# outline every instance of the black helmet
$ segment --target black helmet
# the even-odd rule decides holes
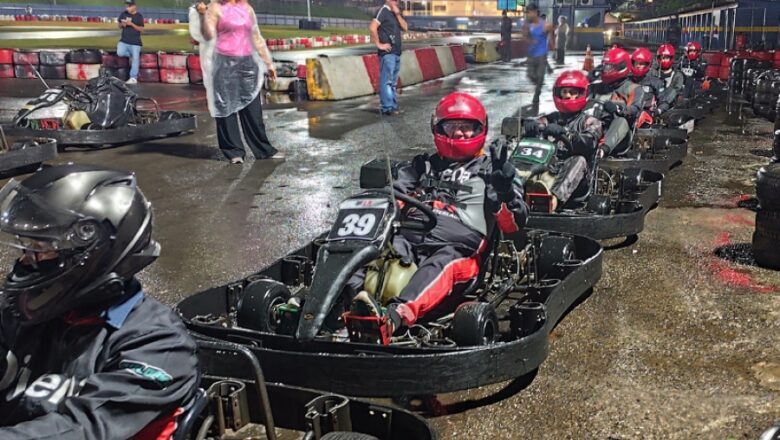
[[[45,169],[20,182],[12,180],[0,191],[0,231],[2,243],[22,250],[25,254],[16,261],[2,288],[5,303],[14,308],[23,323],[38,323],[62,316],[78,308],[80,312],[95,312],[111,304],[124,294],[124,285],[138,272],[158,258],[160,247],[152,238],[152,213],[150,205],[137,187],[134,174],[95,166],[65,165]]]

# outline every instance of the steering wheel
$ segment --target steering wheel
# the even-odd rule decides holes
[[[436,215],[431,208],[419,200],[402,193],[394,189],[388,189],[386,188],[381,191],[393,195],[395,199],[403,201],[406,204],[417,209],[420,212],[426,217],[426,221],[406,220],[401,222],[401,228],[423,232],[428,232],[434,229],[437,224],[437,219]]]
[[[84,103],[90,103],[93,101],[92,97],[83,90],[74,86],[66,84],[60,86],[71,99]]]

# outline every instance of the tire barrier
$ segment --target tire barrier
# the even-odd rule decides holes
[[[187,54],[181,54],[158,52],[158,65],[160,69],[175,70],[187,70]]]
[[[185,66],[185,68],[174,69],[162,68],[159,69],[159,74],[160,82],[170,84],[187,84],[190,82],[189,78],[188,71]]]
[[[323,57],[306,59],[306,79],[308,95],[311,100],[339,100],[374,94],[379,90],[379,73],[380,61],[377,55]],[[404,51],[401,56],[401,64],[399,78],[399,86],[406,86],[442,77],[448,74],[464,70],[466,66],[461,45],[439,46]]]
[[[14,65],[12,64],[0,64],[0,78],[14,78],[15,76]]]
[[[49,15],[48,14],[34,15],[20,14],[22,15],[0,15],[0,21],[11,21],[26,22],[49,21],[78,22],[101,23],[117,23],[117,17],[81,16]],[[144,24],[178,24],[182,22],[178,19],[158,18],[144,18]]]
[[[137,80],[140,82],[148,82],[155,83],[160,82],[160,71],[156,68],[140,68]]]
[[[102,64],[88,64],[68,63],[66,66],[66,75],[68,80],[74,80],[85,81],[99,76],[100,69],[102,68]]]
[[[3,65],[14,64],[14,52],[16,52],[12,49],[0,49],[0,65]]]
[[[102,64],[102,51],[95,49],[76,49],[70,51],[66,57],[67,63],[76,64]]]
[[[47,65],[41,64],[39,70],[41,77],[45,79],[67,79],[66,65]]]
[[[16,50],[13,55],[13,60],[14,64],[19,65],[36,65],[40,64],[39,53],[35,51]]]
[[[140,69],[158,69],[158,55],[149,53],[142,53],[140,57]]]
[[[37,70],[39,66],[35,65],[35,66],[27,64],[29,65],[15,65],[14,68],[15,77],[21,79],[37,79],[37,75],[35,74],[35,70]]]
[[[104,67],[111,69],[130,68],[130,62],[128,57],[124,57],[118,56],[116,52],[110,52],[102,54],[102,63]]]
[[[127,81],[129,78],[129,67],[106,67],[104,64],[104,67],[107,73],[123,81]]]
[[[65,66],[67,62],[68,51],[55,51],[47,50],[45,51],[40,51],[39,54],[40,66]]]

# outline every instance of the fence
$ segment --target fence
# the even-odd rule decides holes
[[[94,17],[117,18],[124,8],[120,7],[112,7],[57,5],[34,4],[32,8],[32,14],[36,16],[73,16]],[[141,12],[145,18],[156,19],[172,19],[183,23],[188,21],[188,10],[184,8],[179,9],[173,8],[143,8]],[[325,17],[327,18],[312,18],[322,22],[322,28],[340,28],[363,29],[368,26],[370,20],[363,20]],[[264,14],[257,14],[258,21],[261,25],[298,26],[298,21],[306,18],[305,16]],[[0,6],[0,15],[8,15],[13,16],[26,14],[27,4],[20,4],[10,3]]]

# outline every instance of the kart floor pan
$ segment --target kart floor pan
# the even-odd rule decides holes
[[[106,146],[116,146],[191,132],[197,128],[197,116],[190,114],[181,114],[185,117],[149,124],[128,126],[104,130],[60,130],[56,131],[36,130],[11,126],[4,127],[7,135],[23,137],[47,137],[55,139],[60,147],[69,147],[67,146],[98,148]]]
[[[48,139],[48,142],[37,145],[19,149],[0,152],[0,176],[9,176],[16,170],[23,170],[29,167],[38,165],[43,162],[51,160],[57,157],[57,142],[53,139]]]
[[[645,216],[657,203],[661,195],[663,175],[659,173],[643,169],[643,180],[648,183],[636,196],[635,200],[639,202],[640,207],[631,212],[605,215],[578,212],[549,214],[545,213],[530,213],[526,227],[561,232],[589,237],[595,240],[602,240],[636,235],[643,230]]]
[[[261,364],[267,381],[330,391],[347,395],[378,397],[435,394],[469,389],[521,377],[535,371],[542,363],[549,351],[549,334],[564,315],[582,296],[589,292],[601,276],[603,252],[599,244],[589,238],[574,236],[577,263],[559,266],[558,283],[548,280],[530,288],[540,293],[546,308],[547,319],[539,329],[525,337],[485,346],[469,347],[434,347],[426,348],[376,345],[318,340],[302,343],[288,336],[265,333],[230,326],[225,320],[205,322],[203,316],[229,316],[243,287],[259,276],[282,280],[284,259],[278,261],[247,279],[201,292],[182,300],[176,307],[187,325],[193,333],[246,345],[254,352]],[[313,243],[291,254],[315,259],[317,245]],[[546,233],[554,236],[563,234]]]
[[[617,158],[611,157],[600,160],[599,165],[605,168],[616,171],[637,168],[662,174],[666,174],[673,166],[681,162],[687,156],[688,146],[687,141],[679,144],[663,148],[655,148],[655,151],[651,158],[634,159],[626,158]]]

